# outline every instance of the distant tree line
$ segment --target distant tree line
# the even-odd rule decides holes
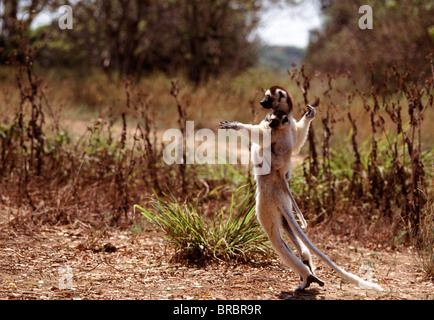
[[[101,68],[109,73],[115,72],[121,75],[138,74],[156,69],[166,72],[184,69],[190,79],[197,83],[211,76],[226,72],[235,73],[255,63],[257,43],[251,36],[259,21],[259,13],[265,1],[249,0],[98,0],[68,1],[31,0],[25,1],[5,0],[1,20],[0,45],[4,48],[0,59],[5,60],[10,52],[16,45],[18,31],[16,22],[19,17],[26,32],[34,44],[43,46],[38,55],[37,60],[45,66],[94,67]],[[51,11],[53,15],[58,17],[57,9],[64,4],[72,5],[74,24],[73,30],[61,30],[57,25],[57,18],[51,24],[31,31],[29,27],[35,16],[43,10]]]
[[[156,70],[171,73],[183,70],[191,81],[198,83],[210,77],[225,73],[235,74],[257,63],[259,56],[268,68],[286,70],[293,60],[305,59],[307,72],[334,72],[338,70],[351,72],[353,78],[367,78],[365,62],[372,62],[375,76],[392,65],[408,65],[421,72],[431,72],[424,58],[434,49],[434,2],[430,0],[387,0],[383,1],[363,0],[84,0],[2,0],[0,7],[0,62],[6,62],[14,51],[23,33],[28,40],[28,45],[38,45],[36,60],[45,67],[67,67],[86,71],[92,68],[99,68],[111,75],[139,75]],[[309,45],[305,53],[289,48],[261,48],[259,41],[254,35],[261,13],[275,3],[289,3],[296,5],[305,1],[314,1],[321,9],[323,23],[321,27],[311,32]],[[62,30],[57,26],[58,8],[65,4],[73,7],[74,26],[72,30]],[[358,9],[363,5],[370,5],[373,10],[373,29],[360,29],[358,22],[361,16]],[[47,14],[55,17],[51,25],[31,30],[30,25],[38,14]],[[377,82],[385,80],[378,76]]]
[[[300,66],[304,58],[305,54],[305,49],[297,47],[291,46],[274,46],[264,45],[259,48],[258,53],[258,64],[260,67],[282,72],[286,72],[287,69],[291,69],[294,65],[296,66]]]

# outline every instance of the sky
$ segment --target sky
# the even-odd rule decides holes
[[[270,9],[264,12],[258,29],[256,33],[262,40],[264,44],[270,45],[293,46],[302,48],[306,48],[309,40],[309,30],[319,27],[320,23],[320,11],[313,1],[306,1],[301,4],[296,6],[287,6],[275,5]],[[44,12],[37,16],[32,26],[36,26],[50,23],[52,17]]]
[[[311,1],[307,1],[297,6],[277,6],[271,9],[264,14],[257,33],[264,43],[271,45],[294,46],[302,48],[307,47],[309,38],[309,30],[319,27],[321,22],[320,17],[320,9]]]

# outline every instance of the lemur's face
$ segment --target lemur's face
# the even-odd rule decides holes
[[[269,125],[270,128],[275,129],[283,128],[284,125],[289,122],[288,116],[283,112],[277,111],[276,111],[269,113],[266,117],[266,121],[268,121]]]
[[[270,109],[283,112],[287,114],[291,113],[292,109],[293,103],[291,95],[287,91],[287,90],[281,87],[277,86],[273,86],[265,92],[265,97],[259,102],[263,108]]]
[[[260,102],[261,106],[264,108],[268,109],[272,108],[273,104],[273,98],[272,98],[270,93],[268,89],[266,93],[265,92],[265,96]]]

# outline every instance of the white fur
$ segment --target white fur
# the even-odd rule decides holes
[[[314,113],[309,115],[305,114],[302,119],[297,123],[289,113],[289,121],[277,128],[272,128],[271,141],[273,148],[271,160],[271,172],[266,175],[254,175],[257,184],[256,211],[258,221],[269,238],[272,246],[284,263],[292,270],[301,276],[303,282],[295,290],[300,290],[309,286],[312,281],[323,285],[322,281],[315,277],[312,259],[309,249],[334,270],[343,278],[357,285],[363,289],[383,290],[379,285],[369,282],[343,270],[313,245],[298,225],[292,212],[292,204],[288,196],[289,188],[285,178],[290,172],[291,154],[297,153],[306,140],[310,123],[315,115],[314,109],[309,106],[309,110]],[[246,129],[247,131],[269,129],[268,123],[265,119],[259,125],[243,124],[238,122],[234,123],[226,123],[224,127],[236,129]],[[281,232],[283,228],[299,253],[301,260],[299,260],[292,250],[284,241]],[[251,149],[251,155],[252,159],[262,152],[263,146],[254,144]]]

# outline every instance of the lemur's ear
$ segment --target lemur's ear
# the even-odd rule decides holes
[[[285,114],[282,118],[282,123],[281,121],[282,125],[286,123],[287,122],[289,122],[288,116],[286,115]]]
[[[279,103],[281,99],[285,97],[282,91],[281,90],[277,91],[279,92],[279,97],[278,101]]]

